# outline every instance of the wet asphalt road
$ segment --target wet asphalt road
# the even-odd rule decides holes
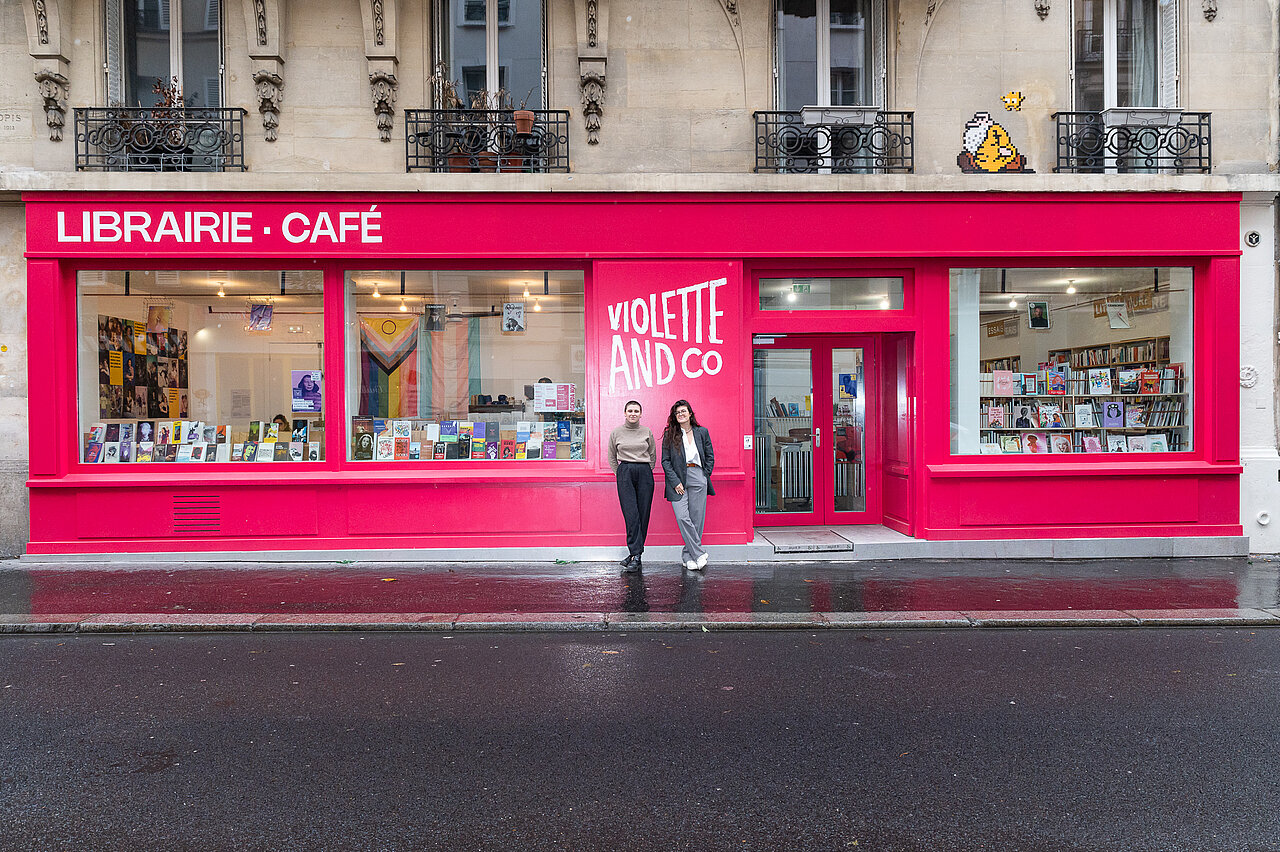
[[[97,635],[0,637],[0,850],[252,849],[959,850],[1280,850],[1280,629],[1039,631],[949,630],[621,634],[497,634]]]

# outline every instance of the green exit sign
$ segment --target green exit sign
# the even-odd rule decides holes
[[[792,284],[792,293],[810,293],[810,284]]]

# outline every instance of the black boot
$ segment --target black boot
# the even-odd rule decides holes
[[[631,556],[624,564],[623,573],[639,573],[642,569],[642,562],[640,556]]]

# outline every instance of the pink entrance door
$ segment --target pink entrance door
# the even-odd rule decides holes
[[[832,525],[880,523],[881,513],[878,402],[877,338],[864,336],[759,335],[753,349],[755,488],[755,525]]]

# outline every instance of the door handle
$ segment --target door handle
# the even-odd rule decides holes
[[[821,429],[816,427],[814,430],[814,448],[816,449],[821,447]]]

